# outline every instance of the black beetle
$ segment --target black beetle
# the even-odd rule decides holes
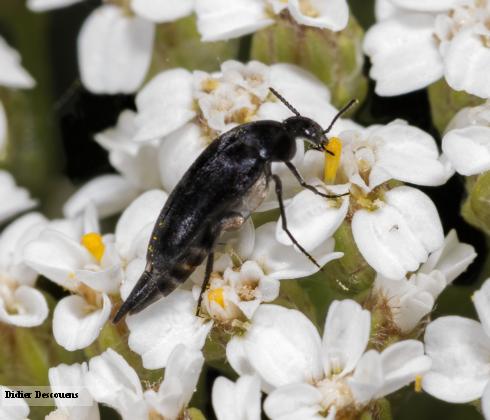
[[[271,172],[271,162],[284,162],[302,186],[325,198],[335,198],[340,196],[324,194],[305,182],[291,161],[296,152],[296,138],[303,138],[319,150],[324,150],[328,142],[326,135],[336,121],[355,101],[351,102],[336,115],[326,130],[311,119],[304,117],[277,92],[270,87],[271,92],[289,108],[295,115],[281,122],[265,120],[242,124],[221,135],[208,146],[189,168],[170,195],[157,220],[150,239],[145,270],[130,294],[113,319],[115,324],[127,313],[137,313],[162,297],[168,295],[186,280],[195,269],[207,257],[205,276],[197,308],[198,313],[202,297],[212,271],[214,258],[213,249],[217,239],[223,231],[239,228],[250,215],[263,201],[267,193],[270,180],[274,181],[284,230],[298,248],[315,264],[320,267],[313,257],[298,243],[288,229],[282,197],[282,186],[280,178]]]

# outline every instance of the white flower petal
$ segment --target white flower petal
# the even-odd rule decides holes
[[[327,2],[320,0],[312,0],[308,2],[309,7],[316,12],[317,16],[313,17],[304,13],[301,1],[299,0],[289,0],[288,7],[290,12],[293,17],[299,24],[321,28],[325,28],[334,31],[339,31],[343,29],[347,26],[349,15],[349,9],[346,0],[336,0]]]
[[[316,329],[309,319],[299,311],[288,309],[275,305],[264,304],[260,306],[255,313],[251,323],[252,325],[243,338],[246,356],[250,364],[261,377],[264,382],[264,386],[269,389],[280,386],[304,381],[309,382],[319,379],[322,375],[321,352],[321,343],[319,335]]]
[[[1,101],[0,102],[0,153],[4,154],[7,143],[8,128],[7,119],[4,107]]]
[[[325,324],[322,346],[323,350],[323,358],[327,377],[332,371],[341,375],[345,375],[353,370],[366,348],[369,339],[371,318],[369,311],[363,309],[357,302],[351,300],[333,301],[329,308]]]
[[[27,0],[27,6],[31,11],[36,12],[41,12],[59,8],[66,7],[79,2],[83,0]]]
[[[89,371],[86,375],[86,385],[93,398],[97,401],[108,405],[117,410],[124,420],[146,419],[148,415],[148,409],[143,397],[143,392],[141,384],[137,374],[121,355],[110,348],[100,355],[92,358],[89,362]]]
[[[468,127],[451,130],[444,136],[442,144],[443,151],[455,168],[457,172],[463,175],[475,175],[486,171],[490,169],[490,127],[476,126],[470,126]]]
[[[12,88],[31,88],[35,85],[35,81],[25,69],[20,65],[21,58],[18,52],[9,46],[4,39],[0,35],[0,61],[2,64],[0,71],[0,85]]]
[[[13,325],[21,327],[31,327],[41,325],[47,317],[49,310],[45,299],[42,293],[32,287],[26,286],[20,286],[15,291],[12,298],[14,299],[16,311],[15,313],[11,313],[5,308],[5,304],[0,293],[0,321]]]
[[[397,17],[381,21],[370,28],[366,34],[364,41],[364,52],[371,57],[372,65],[370,75],[376,82],[376,93],[383,96],[394,96],[420,89],[439,79],[443,74],[444,68],[433,37],[434,23],[434,17],[430,15],[408,13]]]
[[[362,355],[356,366],[353,376],[347,379],[350,388],[356,401],[361,404],[365,404],[375,397],[377,392],[383,384],[383,372],[381,360],[381,356],[376,350],[370,350]]]
[[[311,385],[302,383],[283,386],[272,392],[267,398],[264,403],[264,410],[269,417],[273,420],[293,420],[297,419],[306,420],[318,420],[324,418],[317,413],[323,411],[321,404],[322,394],[316,388]]]
[[[453,228],[448,234],[445,239],[442,247],[432,253],[426,263],[420,268],[419,273],[425,273],[429,274],[434,270],[441,272],[445,277],[447,284],[451,283],[455,279],[462,273],[463,273],[476,257],[477,255],[473,246],[465,243],[460,243],[456,232]]]
[[[172,352],[169,357],[167,366],[165,370],[165,377],[159,388],[158,392],[151,390],[145,392],[145,398],[152,407],[161,415],[166,419],[177,419],[191,399],[197,385],[204,361],[204,357],[200,351],[188,348],[182,344],[178,344]]]
[[[486,333],[487,337],[490,337],[490,281],[487,279],[480,289],[475,292],[472,298],[481,323]]]
[[[138,17],[126,16],[121,8],[113,5],[103,5],[96,9],[83,24],[78,37],[78,55],[81,78],[82,82],[87,89],[94,93],[132,93],[141,85],[150,64],[155,29],[154,24]]]
[[[486,386],[483,393],[481,400],[481,408],[484,416],[486,420],[490,419],[490,381],[489,381]]]
[[[110,300],[107,295],[103,294],[103,307],[94,311],[86,301],[81,296],[73,295],[66,297],[59,301],[54,311],[53,318],[53,334],[57,342],[67,350],[72,351],[85,348],[96,340],[104,324],[109,318],[112,306]]]
[[[441,246],[444,238],[441,223],[436,209],[430,198],[420,191],[410,187],[398,187],[385,193],[386,205],[374,211],[360,210],[355,213],[352,222],[353,235],[360,252],[369,264],[377,271],[387,277],[393,279],[403,278],[408,271],[415,271],[421,263],[425,261],[430,253]]]
[[[159,154],[159,160],[161,183],[167,191],[172,191],[184,174],[195,160],[203,151],[207,146],[207,142],[203,136],[200,127],[193,123],[189,123],[171,134],[161,143]]]
[[[308,251],[315,249],[328,238],[331,237],[338,228],[346,216],[349,206],[349,197],[343,197],[339,206],[336,201],[327,199],[316,194],[308,190],[303,190],[292,199],[285,209],[288,229],[299,243]],[[282,228],[282,218],[279,218],[277,225],[276,238],[281,243],[287,245],[292,245],[292,241]],[[322,187],[319,191],[326,192]]]
[[[195,116],[195,111],[193,110],[192,77],[191,73],[183,69],[173,69],[159,73],[144,86],[136,96],[136,103],[138,111],[136,119],[136,123],[139,128],[135,137],[136,141],[156,139],[163,137],[181,127]]]
[[[463,90],[471,94],[485,98],[490,98],[490,76],[487,70],[490,66],[490,49],[486,46],[481,38],[480,34],[474,32],[473,28],[469,28],[461,31],[453,38],[446,49],[444,58],[445,68],[445,76],[448,84],[455,90]]]
[[[375,13],[376,21],[386,20],[396,15],[401,10],[395,6],[391,0],[375,0]]]
[[[263,0],[235,0],[231,2],[224,0],[196,0],[197,25],[203,41],[215,41],[233,38],[252,33],[273,23],[274,21],[268,17],[265,8],[265,4]]]
[[[78,363],[71,365],[61,364],[55,367],[49,368],[49,381],[53,393],[72,391],[66,387],[77,387],[78,398],[77,400],[82,404],[75,406],[69,401],[63,398],[55,398],[55,404],[60,410],[60,414],[66,415],[69,420],[99,420],[100,416],[98,406],[93,400],[85,386],[85,376],[88,371],[88,367],[86,362],[79,364]]]
[[[488,363],[490,359],[490,340],[479,323],[473,320],[454,316],[450,316],[437,319],[428,325],[424,338],[426,354],[432,359],[431,371],[426,374],[423,379],[423,387],[426,392],[442,400],[455,403],[468,402],[480,398],[490,376],[490,367]]]
[[[75,270],[74,272],[77,279],[92,289],[96,291],[111,294],[117,293],[119,289],[124,276],[122,268],[120,263],[117,263],[99,271],[83,270]]]
[[[213,385],[212,392],[212,403],[214,411],[218,420],[260,420],[261,416],[261,403],[260,380],[257,376],[241,376],[235,383],[222,376],[216,379]]]
[[[84,211],[84,210],[91,202],[96,206],[99,217],[103,218],[118,213],[128,206],[137,195],[138,191],[131,183],[119,175],[103,175],[93,179],[85,184],[74,194],[70,197],[63,207],[63,213],[67,218],[72,218]]]
[[[275,221],[261,226],[256,230],[256,237],[254,249],[251,258],[259,263],[268,277],[275,279],[294,279],[308,276],[315,273],[319,270],[305,255],[298,251],[292,246],[281,245],[275,238],[277,229]],[[335,243],[334,238],[325,238],[327,239],[310,253],[317,261],[321,267],[335,259],[341,258],[344,253],[337,252],[333,252]]]
[[[32,208],[37,205],[37,200],[33,200],[29,195],[29,192],[24,188],[17,186],[14,179],[10,173],[0,169],[0,223],[1,223],[9,219],[16,214]]]
[[[439,158],[439,153],[434,138],[422,130],[418,128],[399,121],[395,121],[376,130],[370,135],[374,138],[380,138],[384,140],[382,144],[376,148],[376,165],[370,175],[370,187],[374,188],[381,183],[373,183],[371,179],[376,169],[380,168],[388,173],[395,179],[419,185],[435,186],[444,184],[454,172],[448,163],[443,163]]]
[[[29,407],[24,399],[16,399],[16,405],[10,405],[0,404],[0,418],[8,420],[26,420],[29,414]],[[2,397],[6,394],[6,391],[14,392],[12,389],[5,386],[0,385],[0,390]]]
[[[164,1],[146,0],[131,0],[131,7],[135,13],[144,18],[156,22],[170,22],[186,16],[193,12],[194,4],[194,0],[168,0]]]
[[[142,356],[144,368],[154,369],[166,366],[171,353],[176,346],[181,343],[192,349],[201,349],[212,325],[211,321],[204,324],[201,318],[195,316],[195,309],[196,303],[190,291],[176,290],[168,296],[155,303],[139,313],[127,317],[126,321],[130,331],[128,343],[131,349]]]
[[[169,196],[164,191],[158,190],[150,190],[142,194],[129,205],[118,220],[115,231],[117,249],[121,255],[129,260],[134,256],[135,248],[135,240],[142,230],[149,224],[154,225],[160,212]]]
[[[27,244],[24,250],[24,257],[26,264],[55,283],[70,290],[73,290],[80,285],[74,274],[75,270],[79,269],[91,263],[91,256],[88,252],[82,245],[63,234],[54,230],[48,229],[41,233],[37,239]]]
[[[378,398],[388,395],[407,385],[411,382],[415,380],[418,375],[422,375],[428,371],[431,365],[431,359],[424,355],[424,348],[423,343],[415,340],[404,340],[391,345],[381,353],[381,361],[383,369],[384,381],[382,388],[377,393]]]
[[[451,9],[460,4],[468,3],[466,0],[429,0],[431,1],[423,0],[391,0],[396,6],[410,10],[424,11],[429,12],[438,12],[447,11]]]

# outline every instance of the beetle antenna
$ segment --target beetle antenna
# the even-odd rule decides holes
[[[332,120],[330,124],[327,129],[323,131],[324,134],[328,133],[332,128],[336,122],[340,117],[342,115],[350,109],[351,107],[359,102],[357,99],[353,99],[340,110],[339,111]]]
[[[273,88],[271,87],[269,87],[270,92],[275,96],[290,110],[297,116],[299,117],[301,116],[299,112],[282,96]]]

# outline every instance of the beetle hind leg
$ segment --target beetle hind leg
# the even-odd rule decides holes
[[[212,251],[208,256],[206,264],[205,273],[205,275],[201,289],[198,301],[197,303],[196,316],[200,316],[202,300],[203,299],[203,295],[207,288],[213,268],[214,262],[214,254]]]

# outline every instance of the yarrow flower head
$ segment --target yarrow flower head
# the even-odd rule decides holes
[[[471,94],[486,98],[490,97],[490,81],[487,69],[490,62],[490,29],[488,24],[490,13],[490,3],[486,0],[454,0],[440,1],[378,0],[377,8],[378,22],[368,30],[364,43],[364,50],[370,57],[373,64],[370,75],[376,82],[376,92],[381,95],[390,96],[405,93],[425,87],[443,77],[454,90],[463,90]]]
[[[325,415],[332,420],[337,414],[340,419],[342,410],[360,410],[369,402],[398,390],[429,369],[430,361],[423,353],[423,344],[413,340],[398,342],[380,353],[374,350],[365,351],[369,340],[370,314],[352,300],[332,302],[326,319],[323,339],[321,339],[317,329],[301,312],[273,305],[263,305],[256,311],[251,327],[242,337],[234,337],[227,348],[228,361],[239,374],[256,373],[261,377],[263,390],[269,394],[264,404],[265,413],[272,419],[281,419],[287,415],[293,418],[318,418]]]

